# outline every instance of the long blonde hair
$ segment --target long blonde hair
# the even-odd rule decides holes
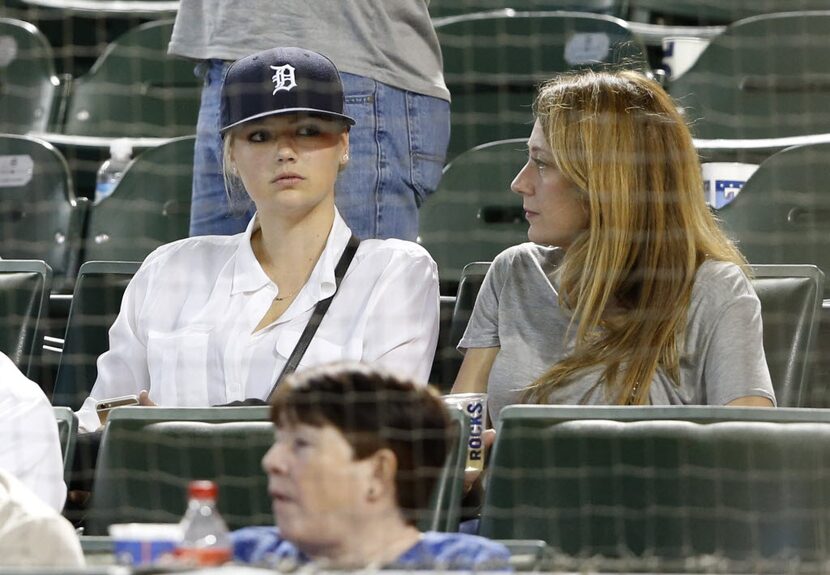
[[[733,262],[745,268],[745,260],[718,226],[705,204],[698,157],[689,130],[674,103],[658,84],[633,71],[600,72],[589,71],[559,76],[541,86],[534,107],[557,167],[580,191],[590,217],[588,227],[568,248],[559,271],[559,304],[572,312],[572,326],[576,325],[573,351],[525,389],[525,401],[544,403],[553,389],[588,369],[600,367],[610,400],[618,404],[647,404],[650,383],[659,368],[679,384],[679,365],[691,293],[697,269],[706,258]]]

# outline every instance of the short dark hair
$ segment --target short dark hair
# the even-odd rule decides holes
[[[286,379],[272,401],[271,418],[276,426],[303,424],[319,427],[330,425],[340,431],[353,449],[357,460],[364,459],[384,448],[390,449],[398,459],[395,481],[397,503],[405,520],[412,525],[428,507],[436,481],[441,473],[454,435],[446,407],[439,394],[430,386],[420,385],[368,365],[357,363],[337,363],[305,370]]]

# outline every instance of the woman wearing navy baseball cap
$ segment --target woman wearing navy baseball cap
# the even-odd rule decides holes
[[[245,232],[234,236],[206,236],[186,239],[160,247],[147,258],[126,290],[119,315],[110,332],[110,349],[98,359],[98,380],[79,413],[81,428],[89,431],[100,426],[94,404],[103,399],[138,393],[142,405],[209,406],[252,399],[266,401],[278,382],[294,369],[345,359],[376,362],[418,381],[426,382],[435,350],[438,327],[438,285],[436,265],[426,251],[415,243],[398,240],[357,240],[338,213],[334,201],[335,179],[349,159],[349,129],[355,121],[343,114],[343,91],[337,68],[324,55],[297,48],[275,48],[243,58],[228,68],[222,95],[221,116],[228,193],[248,193],[258,210]]]

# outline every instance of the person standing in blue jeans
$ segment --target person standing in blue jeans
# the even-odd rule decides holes
[[[441,50],[424,0],[281,0],[277,9],[271,0],[249,0],[241,4],[223,0],[181,0],[169,49],[170,53],[199,61],[196,72],[205,78],[197,128],[190,235],[228,234],[242,233],[253,213],[252,206],[227,199],[222,172],[222,151],[219,130],[219,100],[224,74],[231,61],[274,46],[298,46],[330,56],[341,72],[346,101],[345,112],[358,122],[351,133],[350,162],[337,180],[337,207],[351,229],[360,238],[397,238],[415,240],[418,232],[418,207],[438,187],[449,140],[449,94],[443,79]]]

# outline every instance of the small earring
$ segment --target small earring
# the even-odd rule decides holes
[[[342,159],[342,163],[347,163],[349,160],[349,154],[347,153],[343,155]]]

